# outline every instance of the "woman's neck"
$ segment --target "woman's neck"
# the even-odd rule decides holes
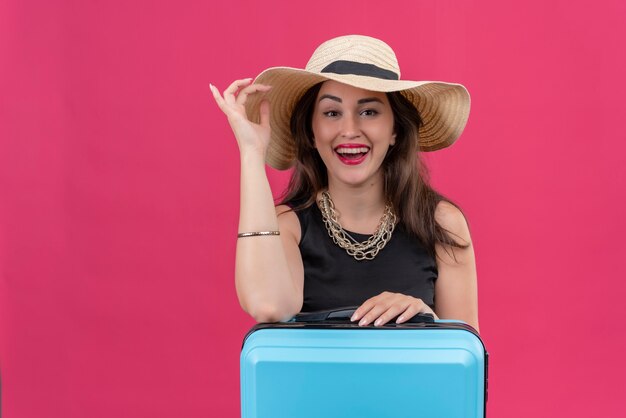
[[[339,216],[338,221],[344,229],[357,233],[370,234],[374,233],[378,225],[383,214],[386,202],[385,201],[382,180],[369,183],[364,185],[354,186],[347,185],[343,183],[335,182],[329,179],[329,185],[328,190],[337,212]]]

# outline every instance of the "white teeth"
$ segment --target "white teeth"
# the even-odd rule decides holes
[[[340,147],[341,148],[337,148],[336,152],[340,154],[352,154],[367,153],[369,150],[369,148],[365,147],[354,148],[350,148]]]

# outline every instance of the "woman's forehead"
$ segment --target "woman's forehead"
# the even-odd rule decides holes
[[[357,100],[364,98],[368,98],[372,97],[379,98],[385,102],[387,102],[387,98],[385,92],[377,92],[359,88],[342,83],[332,80],[328,80],[323,83],[318,94],[318,100],[323,96],[328,95],[347,101]]]

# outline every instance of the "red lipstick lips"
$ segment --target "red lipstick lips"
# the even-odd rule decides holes
[[[334,149],[338,157],[341,162],[347,165],[357,165],[363,162],[370,150],[370,147],[363,144],[349,143],[351,144],[342,144],[338,146]]]

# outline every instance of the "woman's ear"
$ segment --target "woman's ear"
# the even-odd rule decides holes
[[[391,137],[390,146],[394,146],[396,141],[396,135],[397,137],[396,133],[393,133]]]

